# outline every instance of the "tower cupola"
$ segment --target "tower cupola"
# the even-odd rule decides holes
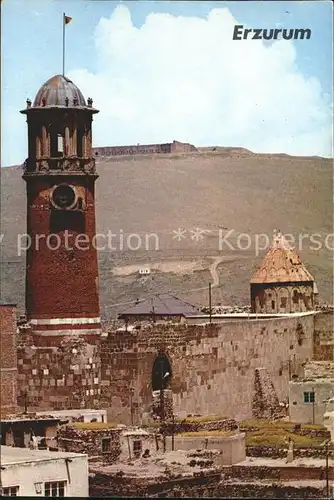
[[[28,98],[26,108],[20,112],[27,116],[29,143],[28,157],[25,163],[25,174],[41,174],[48,172],[75,171],[85,173],[95,173],[95,161],[92,154],[92,136],[91,132],[93,115],[99,112],[92,105],[92,99],[88,98],[88,105],[80,90],[70,79],[62,75],[56,75],[43,84],[37,93],[33,103]]]

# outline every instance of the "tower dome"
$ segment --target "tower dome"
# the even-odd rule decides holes
[[[63,107],[67,106],[72,107],[72,106],[85,107],[87,106],[83,95],[77,86],[68,78],[62,75],[55,75],[42,85],[36,95],[33,105],[33,107],[48,107],[59,106]]]
[[[314,279],[310,272],[305,267],[296,251],[290,246],[284,237],[280,232],[275,232],[272,245],[265,257],[261,265],[252,276],[251,283],[258,283],[262,284],[267,283],[289,283],[314,282]]]
[[[296,251],[290,246],[284,236],[279,232],[275,232],[272,245],[265,256],[261,266],[257,269],[253,275],[250,283],[252,312],[259,313],[298,313],[313,310],[314,306],[314,298],[315,294],[314,279],[310,272],[305,267]]]

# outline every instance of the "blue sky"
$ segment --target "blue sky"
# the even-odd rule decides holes
[[[197,145],[243,146],[261,152],[284,152],[292,154],[314,154],[331,155],[332,55],[332,5],[330,1],[294,2],[206,2],[148,1],[132,2],[67,0],[2,0],[2,165],[22,163],[27,154],[26,123],[19,110],[25,107],[26,97],[33,99],[39,87],[49,78],[62,71],[62,12],[74,19],[66,28],[66,74],[75,81],[87,97],[89,93],[101,110],[94,123],[94,145],[101,145],[186,140]],[[232,24],[243,24],[253,28],[310,28],[313,32],[310,40],[285,41],[280,44],[250,41],[230,42]]]

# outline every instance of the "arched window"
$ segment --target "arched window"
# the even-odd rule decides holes
[[[57,134],[57,150],[58,154],[63,154],[64,152],[64,138],[61,134]]]
[[[77,133],[77,156],[79,157],[83,157],[84,153],[83,142],[84,144],[84,132],[83,128],[79,128],[78,126]]]
[[[65,135],[64,130],[60,130],[59,128],[54,125],[53,124],[50,128],[51,150],[51,157],[55,158],[56,157],[60,157],[64,156],[64,143]]]
[[[169,361],[166,355],[162,354],[155,359],[152,370],[152,387],[153,391],[165,389],[170,381],[172,376],[171,366]]]

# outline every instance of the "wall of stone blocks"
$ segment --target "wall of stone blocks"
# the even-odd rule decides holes
[[[190,415],[219,415],[240,420],[252,417],[257,387],[261,387],[261,396],[264,402],[269,396],[272,401],[288,401],[288,382],[293,375],[301,375],[304,363],[312,358],[313,347],[314,315],[251,320],[246,319],[210,325],[186,325],[178,324],[152,325],[130,332],[110,331],[107,337],[101,338],[100,344],[92,345],[79,338],[63,341],[59,347],[37,347],[30,344],[25,335],[25,341],[18,346],[19,405],[23,408],[25,396],[28,401],[28,407],[44,409],[97,408],[107,408],[108,422],[140,424],[151,414],[153,401],[152,388],[152,370],[155,359],[159,353],[164,353],[170,360],[172,375],[168,388],[173,392],[173,402],[174,414],[183,417]],[[256,384],[255,372],[265,373],[265,384]],[[267,385],[268,395],[263,389]],[[257,399],[257,409],[261,406]]]
[[[144,145],[143,144],[124,146],[116,146],[96,147],[92,148],[93,155],[96,157],[101,156],[127,155],[138,154],[167,153],[176,152],[196,152],[197,148],[191,144],[187,143],[183,143],[178,141],[174,141],[171,143],[159,144],[161,143]]]
[[[29,410],[37,409],[42,410],[51,409],[55,410],[99,407],[100,387],[100,359],[97,345],[90,345],[80,338],[70,338],[64,341],[57,347],[37,347],[28,343],[26,334],[25,341],[18,345],[18,382],[19,386],[18,403],[22,409],[26,403]]]
[[[130,459],[137,458],[143,455],[146,450],[148,450],[150,455],[152,455],[157,452],[157,446],[155,436],[152,434],[148,435],[144,435],[139,433],[137,435],[128,433],[131,435],[121,435],[120,439],[121,449],[121,453],[119,457],[119,461],[126,461]],[[141,451],[136,454],[136,449],[135,442],[141,441]],[[162,446],[162,444],[158,444],[158,446]]]
[[[135,423],[139,422],[141,413],[140,402],[138,397],[140,392],[138,372],[139,360],[139,356],[137,344],[137,334],[133,332],[112,332],[107,339],[101,340],[100,351],[101,364],[100,403],[101,407],[107,408],[107,418],[108,422],[119,422],[127,424]]]
[[[245,433],[236,433],[235,435],[223,437],[213,436],[190,437],[176,436],[174,438],[174,450],[220,450],[220,455],[219,460],[216,461],[221,465],[229,465],[244,461],[246,458]],[[167,435],[166,442],[166,451],[172,451],[172,437]]]
[[[293,283],[259,284],[257,283],[251,284],[251,308],[253,313],[287,313],[313,311],[314,307],[314,303],[313,282],[304,282],[300,283]]]
[[[15,413],[16,409],[17,391],[17,360],[16,347],[17,337],[16,314],[16,305],[0,305],[0,375],[1,381],[0,404],[0,414],[2,417],[11,413]]]
[[[124,418],[125,424],[131,415],[130,402],[136,418],[135,423],[140,423],[143,414],[150,411],[152,400],[151,380],[153,363],[159,352],[164,352],[170,360],[173,374],[170,387],[173,392],[174,402],[174,413],[182,417],[191,414],[207,415],[218,414],[240,420],[252,417],[252,409],[254,394],[255,369],[264,369],[272,382],[279,401],[288,401],[288,383],[291,376],[301,374],[304,363],[312,358],[314,319],[313,314],[307,316],[252,320],[244,320],[208,325],[157,325],[134,332],[110,333],[108,338],[102,342],[101,348],[102,384],[103,404],[110,402],[109,414],[111,418]]]
[[[172,480],[158,481],[153,485],[146,480],[125,476],[121,477],[96,470],[95,475],[90,477],[90,496],[109,496],[111,491],[117,491],[118,495],[126,497],[140,497],[158,495],[167,498],[240,498],[241,494],[243,498],[284,499],[313,499],[326,498],[325,481],[322,486],[302,486],[291,483],[280,485],[277,480],[277,473],[274,478],[271,472],[271,482],[265,481],[268,477],[269,468],[261,467],[263,481],[251,478],[249,481],[237,478],[232,482],[222,481],[220,474]],[[319,472],[317,468],[317,474],[311,473],[311,476],[323,479],[323,470]],[[294,467],[297,477],[300,468]],[[229,468],[224,469],[225,474]]]
[[[91,459],[95,458],[107,463],[117,461],[120,457],[122,450],[120,437],[123,429],[107,428],[100,428],[95,429],[87,427],[88,428],[76,428],[75,426],[67,425],[65,426],[61,426],[58,430],[58,446],[63,451],[81,453],[86,453]],[[104,439],[111,440],[107,450],[104,451],[102,447],[102,440]]]
[[[313,356],[315,360],[324,361],[322,360],[334,361],[334,320],[333,311],[324,311],[315,315],[314,340],[314,356]]]

